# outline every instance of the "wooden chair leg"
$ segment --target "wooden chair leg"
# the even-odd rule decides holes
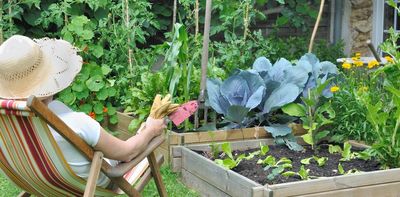
[[[87,182],[87,184],[85,188],[84,197],[93,197],[95,193],[97,181],[100,171],[103,158],[103,153],[99,151],[96,151],[94,154],[90,170],[89,175]]]
[[[31,194],[25,191],[23,191],[16,197],[30,197],[31,195]]]
[[[141,192],[150,180],[152,178],[151,174],[151,170],[152,169],[148,168],[147,169],[138,182],[135,186],[136,190],[139,190],[137,191]],[[163,155],[159,155],[157,158],[157,165],[160,166],[161,166],[164,161],[164,159]]]
[[[147,156],[150,165],[151,171],[151,173],[155,181],[158,191],[159,195],[162,197],[167,197],[167,193],[164,185],[162,181],[162,179],[159,166],[158,167],[157,163],[154,151]]]
[[[127,181],[122,177],[109,177],[119,188],[125,192],[125,194],[131,197],[139,197],[141,196],[139,192]]]

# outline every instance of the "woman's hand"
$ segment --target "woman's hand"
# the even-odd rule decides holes
[[[144,130],[148,132],[152,132],[150,133],[155,137],[162,134],[163,130],[167,127],[165,119],[156,119],[149,117],[148,117],[145,124],[145,128]]]

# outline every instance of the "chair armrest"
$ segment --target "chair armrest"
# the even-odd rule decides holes
[[[127,172],[134,167],[151,153],[159,146],[165,141],[163,134],[152,139],[147,146],[147,148],[141,153],[132,160],[128,162],[124,162],[117,165],[117,166],[106,169],[104,172],[108,177],[120,177],[124,175]]]

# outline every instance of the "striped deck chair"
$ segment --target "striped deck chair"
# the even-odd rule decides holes
[[[159,170],[159,166],[163,161],[162,157],[156,158],[153,151],[157,147],[165,140],[160,136],[153,139],[145,150],[132,161],[125,163],[121,163],[114,167],[110,166],[103,158],[103,154],[99,151],[95,151],[88,145],[60,119],[53,113],[39,100],[32,95],[27,101],[0,100],[0,169],[8,178],[24,191],[20,196],[29,196],[32,194],[38,196],[111,196],[118,195],[114,191],[107,189],[96,187],[97,180],[100,170],[106,174],[116,186],[123,191],[129,196],[140,196],[140,192],[153,176],[160,196],[167,196],[161,177]],[[49,125],[78,149],[92,162],[88,180],[78,177],[71,169],[64,157],[53,137],[53,136],[47,125]],[[149,161],[150,167],[145,170],[140,179],[134,187],[124,179],[124,175],[131,173],[133,168],[145,158]]]

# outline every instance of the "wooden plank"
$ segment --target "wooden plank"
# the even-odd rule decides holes
[[[265,188],[261,186],[262,187],[253,187],[252,190],[252,197],[263,197],[266,195],[264,194]]]
[[[360,174],[338,176],[334,177],[330,177],[311,180],[272,185],[266,185],[267,188],[273,191],[274,196],[284,196],[299,195],[312,194],[318,192],[324,192],[345,189],[365,186],[374,185],[379,183],[386,184],[384,183],[399,182],[400,180],[400,167],[395,169],[384,170],[369,172],[364,172]]]
[[[170,144],[169,143],[168,136],[166,136],[166,140],[159,146],[167,150],[169,149]]]
[[[373,197],[377,196],[382,197],[396,197],[400,196],[400,182],[395,182],[393,183],[381,184],[369,186],[352,188],[348,189],[339,190],[326,192],[318,193],[307,195],[304,196],[308,197],[345,197],[352,196],[369,197]]]
[[[89,175],[87,181],[84,194],[83,196],[86,197],[90,197],[94,196],[94,192],[95,194],[97,180],[100,172],[101,165],[103,158],[103,153],[99,151],[96,151],[94,154],[90,169]]]
[[[156,156],[157,155],[162,155],[164,158],[164,160],[167,161],[162,164],[168,164],[170,160],[169,153],[169,151],[161,147],[159,147],[155,149]]]
[[[173,158],[180,157],[182,156],[182,146],[171,146],[171,154]]]
[[[169,145],[181,145],[182,143],[182,137],[183,139],[182,135],[184,134],[177,133],[173,131],[169,131],[168,136]]]
[[[272,137],[271,134],[267,133],[263,127],[256,127],[252,128],[249,128],[243,129],[243,139],[256,139],[263,138]]]
[[[230,142],[231,144],[232,150],[245,150],[254,148],[258,148],[260,143],[271,145],[274,144],[274,140],[272,139],[267,139],[258,139],[242,141],[236,141]],[[194,144],[192,145],[187,145],[187,147],[193,150],[200,151],[210,151],[210,144]],[[222,142],[219,142],[215,144],[222,144]]]
[[[217,188],[194,175],[184,169],[182,169],[182,181],[185,185],[201,194],[201,196],[216,197],[228,197],[231,196],[227,194]]]
[[[130,123],[134,118],[135,117],[132,117],[123,113],[117,112],[118,121],[116,129],[119,131],[123,131],[129,133],[128,127]]]
[[[227,170],[217,165],[213,162],[184,147],[182,150],[182,169],[189,171],[189,172],[230,195],[235,196],[251,196],[253,187],[257,187],[261,186],[261,185],[230,170]]]
[[[171,161],[171,170],[174,172],[181,172],[182,166],[182,159],[180,158],[172,158]]]

